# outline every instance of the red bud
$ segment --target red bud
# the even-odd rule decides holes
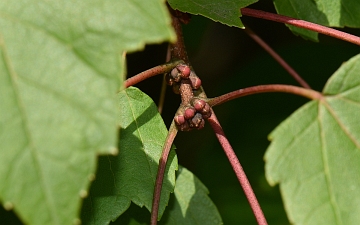
[[[186,108],[184,114],[185,119],[187,120],[193,118],[196,112],[197,111],[193,108]]]
[[[191,86],[192,84],[193,89],[197,89],[200,88],[200,87],[202,83],[200,79],[201,78],[199,78],[196,76],[190,76]]]
[[[191,71],[190,67],[188,65],[180,64],[178,65],[176,66],[178,67],[176,67],[180,73],[180,76],[184,79],[188,79],[190,75]]]
[[[185,123],[186,121],[183,115],[178,115],[174,117],[174,120],[177,125],[181,125]]]
[[[196,111],[201,112],[202,112],[203,108],[205,107],[206,103],[204,100],[199,99],[195,99],[192,103],[192,104],[194,107]]]

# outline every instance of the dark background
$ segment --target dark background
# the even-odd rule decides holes
[[[208,97],[214,97],[238,89],[261,84],[289,84],[298,85],[288,73],[281,67],[261,48],[239,28],[229,27],[200,16],[192,16],[191,22],[183,27],[185,40],[190,60],[197,74],[202,80],[203,85]],[[214,107],[216,114],[246,173],[263,209],[269,224],[289,224],[284,209],[278,187],[270,187],[265,178],[263,156],[269,144],[267,136],[274,128],[308,100],[304,98],[287,94],[275,93],[248,96]],[[241,188],[226,157],[209,125],[206,125],[202,131],[180,132],[176,138],[175,143],[180,164],[190,170],[206,185],[210,192],[210,197],[217,206],[225,224],[257,224]],[[321,35],[319,43],[307,41],[291,33],[285,25],[256,18],[242,17],[243,23],[252,29],[280,54],[315,90],[321,91],[327,80],[344,61],[359,53],[359,47],[345,42]],[[163,63],[165,59],[167,43],[159,45],[148,45],[143,52],[132,53],[128,55],[128,76],[132,76],[142,71]],[[162,114],[166,125],[169,126],[180,103],[180,97],[168,89]],[[143,82],[137,86],[151,97],[157,104],[160,93],[162,76],[157,76]],[[21,224],[12,212],[6,212],[0,206],[0,224]],[[116,224],[124,224],[128,217],[134,214],[144,213],[147,222],[150,214],[135,206],[131,206],[132,211],[122,217]],[[271,1],[261,1],[249,7],[271,12],[276,12]],[[360,31],[352,29],[342,29],[345,31],[360,36]]]

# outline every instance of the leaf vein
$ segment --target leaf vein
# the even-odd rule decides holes
[[[309,124],[310,125],[305,127],[297,133],[296,132],[296,136],[293,136],[291,140],[289,141],[287,145],[283,147],[285,150],[285,151],[281,156],[279,160],[279,157],[276,163],[275,161],[275,165],[279,165],[278,166],[282,165],[282,162],[285,161],[285,160],[290,153],[291,153],[290,150],[293,149],[293,146],[296,145],[296,141],[302,137],[311,126],[312,124],[316,123],[316,120],[315,120]]]
[[[6,45],[2,35],[0,33],[0,47],[2,50],[6,68],[10,77],[11,82],[13,87],[21,117],[22,124],[26,137],[33,162],[38,174],[37,174],[40,180],[40,185],[43,189],[43,193],[45,193],[45,197],[47,204],[50,209],[52,218],[54,219],[53,223],[54,222],[59,220],[56,208],[51,194],[48,188],[43,174],[43,170],[39,161],[37,149],[33,140],[30,130],[29,123],[27,118],[24,104],[20,96],[19,91],[18,85],[16,81],[18,77],[12,65],[9,57],[7,54]],[[60,222],[56,222],[57,225]]]
[[[56,96],[58,100],[61,100],[65,102],[65,104],[71,105],[72,108],[82,112],[82,115],[86,115],[89,119],[95,122],[98,126],[98,129],[102,127],[98,119],[93,116],[92,113],[88,113],[92,111],[93,110],[87,110],[86,106],[80,102],[75,100],[73,97],[64,95],[64,94],[53,89],[27,78],[28,77],[22,77],[20,78],[28,82],[27,83],[27,84],[37,88],[47,93],[51,93],[55,96]]]
[[[352,136],[350,131],[347,128],[342,122],[339,117],[331,107],[328,103],[329,102],[323,101],[324,106],[326,107],[337,123],[343,131],[349,138],[358,149],[360,149],[360,143],[357,142],[356,138]]]
[[[26,27],[30,27],[33,29],[43,33],[58,43],[62,44],[66,49],[71,49],[75,56],[82,62],[91,69],[96,72],[96,74],[100,75],[104,77],[108,77],[107,75],[98,69],[92,64],[84,58],[78,50],[74,47],[73,43],[71,43],[67,41],[62,39],[58,36],[50,31],[39,26],[38,25],[27,21],[21,20],[7,13],[1,12],[0,17],[4,17],[5,18],[10,19],[15,22],[19,23]]]
[[[148,156],[145,152],[144,140],[141,133],[139,128],[140,128],[139,124],[135,115],[135,111],[129,96],[126,90],[125,89],[125,93],[128,99],[129,104],[133,118],[137,128],[136,131],[138,134],[141,141],[142,149],[143,147],[143,152],[145,156],[149,170],[149,171],[151,175],[150,177],[152,178],[154,183],[155,183],[154,177],[157,177],[152,174],[152,172],[150,162],[152,159],[150,161]]]
[[[329,196],[330,200],[330,204],[334,212],[335,217],[338,224],[342,224],[341,219],[341,215],[336,203],[336,199],[334,195],[334,191],[332,185],[329,163],[328,159],[328,155],[325,138],[325,129],[324,129],[322,124],[323,124],[321,113],[321,104],[318,104],[319,109],[318,110],[318,119],[320,131],[321,145],[321,152],[324,169],[325,180],[326,180],[328,191],[327,189]]]

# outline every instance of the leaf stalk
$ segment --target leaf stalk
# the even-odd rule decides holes
[[[259,225],[268,225],[265,217],[260,206],[251,186],[243,169],[233,149],[225,135],[225,134],[214,112],[212,114],[208,121],[213,129],[217,138],[223,149],[233,169],[242,188],[250,205],[252,210]]]
[[[353,35],[334,29],[313,23],[306,21],[290,17],[272,13],[262,11],[248,8],[243,8],[242,7],[241,12],[242,15],[254,17],[273,21],[287,24],[306,29],[320,33],[326,35],[342,40],[355,44],[360,46],[360,37]]]
[[[160,160],[159,161],[159,165],[156,179],[155,184],[153,198],[151,214],[151,225],[156,225],[158,220],[158,213],[160,202],[161,192],[164,175],[168,158],[171,148],[173,142],[177,134],[178,130],[174,122],[175,121],[173,121],[169,129],[169,131],[164,144]]]
[[[271,85],[260,85],[246,88],[237,90],[217,97],[209,99],[207,102],[208,102],[210,106],[214,106],[219,105],[228,101],[238,98],[250,95],[262,93],[279,92],[289,93],[301,96],[308,98],[312,100],[319,100],[323,98],[323,94],[314,90],[300,87],[291,85],[273,84],[269,84]]]

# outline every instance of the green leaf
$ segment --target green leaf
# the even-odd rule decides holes
[[[360,55],[357,55],[341,66],[329,80],[322,92],[327,96],[318,101],[312,101],[298,110],[274,130],[269,137],[273,140],[265,156],[266,164],[266,176],[271,185],[279,184],[289,218],[294,224],[360,224],[360,197],[359,193],[360,181],[359,177],[360,165],[360,119],[359,115],[360,109]]]
[[[185,12],[197,15],[201,15],[211,19],[217,22],[220,22],[224,24],[229,26],[233,26],[241,28],[245,28],[241,21],[239,17],[241,16],[240,9],[245,7],[253,3],[257,2],[257,0],[212,0],[168,0],[168,2],[172,8]]]
[[[90,178],[94,176],[97,154],[116,153],[117,132],[116,119],[116,101],[115,94],[121,85],[124,69],[122,55],[124,51],[132,51],[142,48],[147,41],[152,43],[167,40],[174,40],[174,35],[169,25],[170,21],[165,6],[161,0],[138,0],[116,1],[106,0],[70,1],[56,1],[23,0],[19,1],[1,1],[0,6],[0,162],[0,200],[6,209],[14,209],[25,224],[70,224],[79,222],[78,215],[81,200],[87,193]]]
[[[136,88],[129,87],[118,94],[119,109],[120,141],[119,147],[120,153],[116,156],[110,156],[102,157],[99,164],[98,177],[92,186],[90,196],[87,200],[83,212],[83,219],[85,224],[107,224],[121,215],[130,205],[130,201],[140,206],[144,206],[151,212],[152,199],[159,161],[164,143],[168,132],[158,111],[156,106],[148,96]],[[175,171],[177,168],[177,158],[173,148],[169,157],[163,185],[159,215],[160,218],[169,200],[169,194],[173,191],[175,184]]]
[[[360,2],[356,0],[287,0],[274,0],[274,4],[278,13],[284,15],[308,21],[326,26],[339,27],[349,26],[348,27],[360,28]],[[318,34],[314,32],[292,26],[289,26],[294,33],[299,34],[305,38],[313,40],[318,42]]]
[[[202,184],[200,180],[189,171],[186,168],[180,167],[177,173],[176,185],[174,191],[175,198],[169,203],[170,207],[164,216],[164,220],[160,221],[160,224],[165,224],[174,225],[179,224],[183,225],[188,224],[190,225],[195,224],[203,224],[214,225],[223,224],[221,217],[215,205],[208,196],[209,192],[207,188]]]

